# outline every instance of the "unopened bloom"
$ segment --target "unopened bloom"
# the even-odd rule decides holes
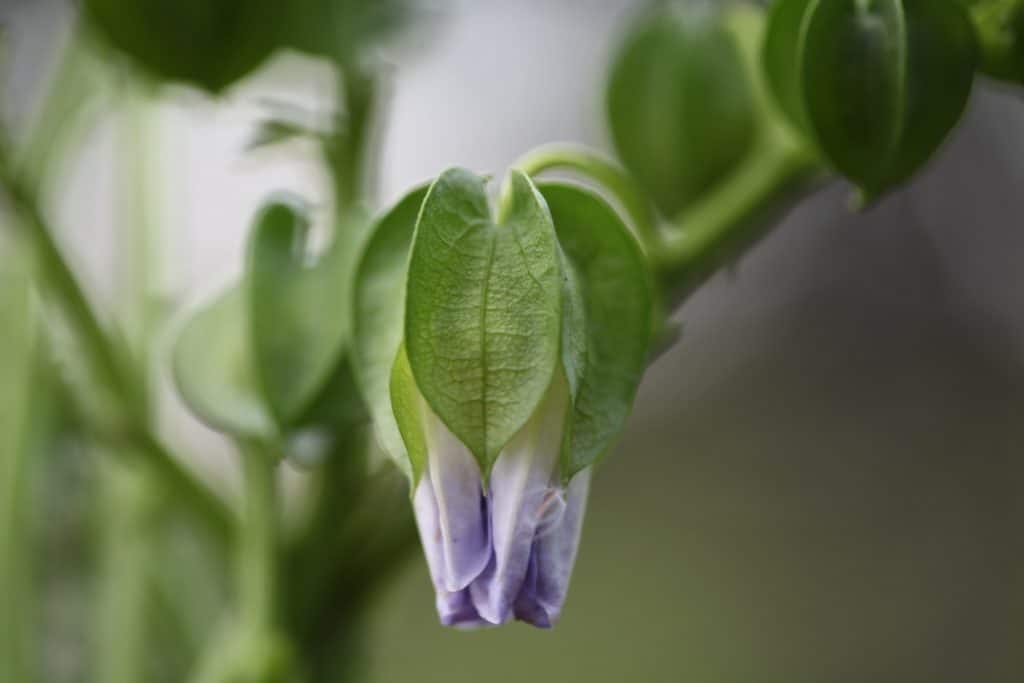
[[[514,618],[548,629],[557,621],[564,602],[579,541],[589,482],[589,469],[576,475],[566,487],[560,481],[559,455],[568,405],[568,390],[560,372],[533,416],[500,453],[485,485],[473,454],[423,402],[427,463],[415,493],[414,508],[421,539],[437,595],[437,607],[442,624],[460,627],[502,624]]]
[[[651,321],[650,279],[640,249],[613,210],[592,194],[569,187],[549,187],[544,195],[521,171],[510,172],[496,216],[491,213],[483,178],[461,169],[449,169],[431,185],[420,205],[406,269],[400,347],[392,363],[387,407],[403,443],[402,461],[413,485],[415,512],[443,624],[461,627],[501,624],[515,618],[546,628],[556,623],[564,603],[580,535],[591,469],[623,426],[646,358]]]

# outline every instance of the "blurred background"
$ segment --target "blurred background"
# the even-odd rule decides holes
[[[1024,264],[1024,99],[979,79],[964,122],[924,174],[865,213],[850,213],[848,186],[829,184],[786,215],[773,233],[727,272],[715,276],[677,312],[683,338],[649,369],[627,431],[595,480],[574,580],[563,619],[552,633],[519,626],[465,634],[437,626],[429,577],[418,554],[388,589],[371,623],[372,681],[584,681],[853,683],[863,681],[1016,683],[1024,678]],[[446,3],[386,57],[393,65],[378,192],[381,207],[452,164],[499,175],[526,150],[551,141],[574,141],[609,150],[603,105],[607,66],[637,4],[623,0],[464,0]],[[209,297],[241,270],[245,234],[254,211],[270,190],[291,189],[309,197],[323,196],[325,182],[313,151],[299,143],[280,153],[243,152],[268,97],[316,105],[331,80],[312,60],[284,54],[218,102],[181,91],[145,106],[159,170],[148,177],[161,217],[160,295],[181,310]],[[97,301],[112,309],[125,274],[114,265],[115,246],[128,201],[118,166],[117,120],[98,124],[63,179],[54,217],[70,259]],[[26,121],[71,15],[67,4],[53,0],[0,0],[11,100],[2,104],[13,121]],[[197,458],[192,464],[230,490],[233,481],[229,446],[188,416],[167,381],[161,407],[163,436]]]

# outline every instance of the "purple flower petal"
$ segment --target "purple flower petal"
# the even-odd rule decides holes
[[[526,577],[535,535],[556,502],[552,499],[552,479],[556,476],[568,399],[566,384],[560,373],[535,414],[503,450],[497,459],[490,477],[489,507],[494,554],[483,574],[469,586],[473,601],[480,616],[494,624],[504,623],[511,618],[513,605]]]
[[[446,626],[453,626],[457,628],[471,628],[487,625],[480,617],[472,603],[468,589],[449,591],[446,586],[446,567],[438,509],[433,489],[428,477],[424,476],[417,488],[414,498],[414,512],[429,571],[436,592],[436,606],[441,623]]]
[[[454,593],[438,591],[436,599],[436,604],[441,624],[459,629],[471,630],[492,625],[480,617],[474,606],[468,589],[464,589]]]
[[[566,493],[564,511],[559,521],[549,529],[539,531],[532,547],[529,570],[515,604],[515,614],[516,618],[542,628],[550,628],[559,618],[566,596],[579,544],[589,487],[590,469],[576,475],[570,483]]]
[[[451,592],[457,592],[465,588],[483,571],[490,557],[489,527],[479,468],[471,453],[424,404],[428,454],[426,466],[416,493],[415,510],[422,541],[436,587]]]

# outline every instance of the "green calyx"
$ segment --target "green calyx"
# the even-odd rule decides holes
[[[781,0],[772,7],[763,53],[767,78],[780,108],[794,125],[817,147],[830,164],[860,188],[866,202],[910,178],[934,153],[961,116],[970,93],[976,60],[975,34],[966,10],[960,3],[929,0]]]
[[[474,453],[485,478],[503,449],[536,413],[558,372],[565,375],[572,401],[565,417],[561,463],[563,480],[598,461],[624,426],[647,359],[653,322],[653,288],[650,268],[634,236],[611,207],[591,191],[570,184],[546,183],[536,186],[524,173],[512,171],[503,189],[498,218],[494,218],[487,197],[485,179],[459,168],[444,172],[425,193],[412,192],[381,220],[365,251],[355,287],[355,349],[370,361],[360,384],[371,407],[382,444],[400,462],[415,484],[425,464],[431,430],[427,420],[437,418]],[[385,312],[386,305],[404,300],[404,320]],[[409,218],[422,195],[413,236],[409,234]],[[384,359],[389,355],[387,393],[384,397]],[[408,243],[407,270],[398,256]]]
[[[561,310],[561,286],[556,237],[549,210],[530,180],[523,173],[511,172],[503,200],[501,223],[493,218],[487,198],[484,179],[460,168],[444,172],[429,189],[419,215],[408,267],[404,338],[410,366],[420,392],[437,415],[477,458],[483,472],[488,472],[503,447],[526,422],[550,385],[558,359]]]
[[[728,176],[749,151],[756,135],[756,123],[752,106],[753,94],[738,43],[718,10],[681,3],[667,3],[639,20],[626,37],[612,67],[606,95],[610,131],[618,154],[663,216],[673,217]]]

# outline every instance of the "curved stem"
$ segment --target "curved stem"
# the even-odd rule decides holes
[[[681,214],[665,233],[662,244],[663,284],[679,299],[694,290],[719,268],[767,234],[777,216],[771,215],[787,204],[786,200],[821,174],[814,157],[796,148],[769,143],[756,150],[745,164],[725,183]]]
[[[174,492],[193,504],[208,528],[220,542],[230,543],[232,514],[219,498],[185,469],[153,436],[146,423],[146,417],[136,399],[137,388],[115,348],[89,303],[78,281],[68,265],[54,239],[53,232],[44,220],[35,192],[15,170],[7,145],[0,141],[0,181],[35,251],[37,259],[37,277],[52,300],[57,303],[104,388],[117,400],[125,438],[147,456],[152,466],[159,471]]]
[[[610,192],[619,203],[632,223],[637,237],[650,257],[657,258],[660,253],[661,241],[656,225],[656,217],[643,191],[629,173],[614,162],[591,150],[577,145],[557,144],[542,147],[527,153],[513,165],[531,177],[550,170],[574,171],[593,181]]]

